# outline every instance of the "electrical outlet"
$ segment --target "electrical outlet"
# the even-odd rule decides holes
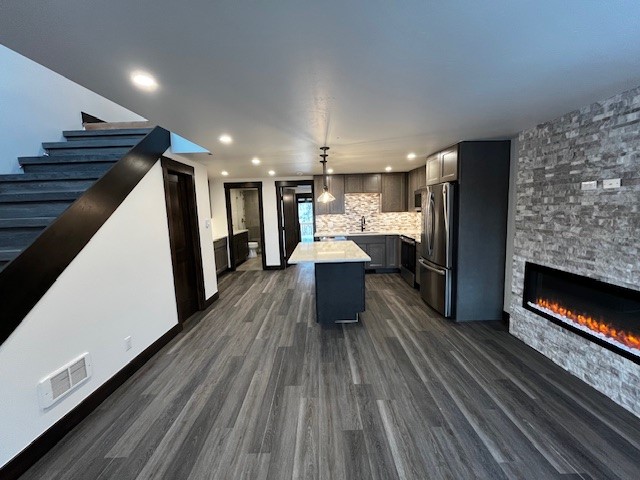
[[[125,350],[127,351],[131,349],[132,347],[132,340],[131,336],[127,336],[124,340]]]
[[[597,181],[585,181],[581,183],[581,190],[585,191],[588,190],[596,190],[597,188]]]
[[[211,224],[211,220],[210,219],[206,219],[205,222],[205,228],[208,229],[209,229]]]
[[[621,184],[620,182],[621,182],[620,178],[616,178],[618,179],[607,179],[603,180],[603,188],[606,189],[615,189],[620,188]]]

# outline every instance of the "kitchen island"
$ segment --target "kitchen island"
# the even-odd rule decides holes
[[[289,264],[314,263],[315,271],[316,321],[323,324],[358,322],[359,314],[365,310],[365,262],[371,261],[370,257],[352,241],[330,241],[322,242],[298,243],[289,260]]]

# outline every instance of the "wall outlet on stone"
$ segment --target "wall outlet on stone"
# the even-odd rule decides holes
[[[592,190],[596,190],[597,188],[597,181],[593,180],[595,181],[585,181],[581,183],[581,190],[586,191]]]

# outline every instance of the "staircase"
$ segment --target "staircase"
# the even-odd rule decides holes
[[[150,132],[151,128],[111,128],[105,123],[105,128],[100,130],[80,130],[62,132],[66,140],[61,142],[46,142],[42,144],[46,154],[42,156],[32,157],[20,157],[19,162],[24,170],[23,174],[0,175],[0,271],[23,250],[66,209],[118,161]]]

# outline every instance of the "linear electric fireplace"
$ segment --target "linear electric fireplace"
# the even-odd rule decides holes
[[[640,292],[609,284],[586,277],[569,273],[527,262],[525,266],[525,273],[523,299],[523,307],[547,319],[635,362],[640,364]]]

